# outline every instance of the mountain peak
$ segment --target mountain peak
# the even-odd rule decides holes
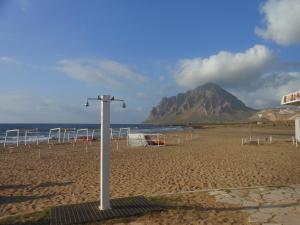
[[[183,93],[168,98],[164,97],[158,105],[152,109],[148,118],[145,122],[150,123],[188,123],[211,122],[232,121],[238,119],[243,119],[249,116],[254,110],[248,107],[241,101],[233,95],[216,84],[211,83],[207,83],[203,85]]]
[[[206,83],[202,85],[197,87],[198,88],[205,88],[203,89],[207,88],[206,89],[212,88],[217,89],[222,89],[219,85],[212,83]]]

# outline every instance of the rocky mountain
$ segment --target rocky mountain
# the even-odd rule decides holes
[[[145,123],[162,124],[196,123],[209,122],[213,122],[240,121],[250,117],[255,111],[255,110],[248,107],[236,97],[217,85],[211,83],[207,83],[192,90],[177,95],[172,97],[164,97],[159,104],[153,108]]]

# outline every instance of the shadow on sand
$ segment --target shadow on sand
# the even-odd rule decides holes
[[[4,196],[0,195],[0,205],[12,203],[17,203],[22,202],[39,199],[46,198],[50,198],[54,196],[54,194],[50,194],[46,195],[38,196],[34,195],[30,195],[14,196],[15,195],[9,196]],[[44,188],[58,186],[64,186],[72,184],[74,182],[46,182],[34,186],[27,190],[30,192],[36,189],[40,188]],[[28,188],[32,185],[26,184],[27,185],[20,184],[18,185],[4,185],[0,186],[0,190],[11,189],[21,189]]]
[[[31,184],[14,184],[0,185],[0,190],[11,189],[22,189],[32,187],[28,190],[30,191],[34,191],[32,190],[39,188],[43,188],[57,186],[64,186],[72,184],[74,182],[45,182],[40,184],[32,186]]]
[[[30,186],[30,184],[14,184],[10,185],[0,185],[0,190],[11,189],[21,189],[26,188]]]
[[[46,183],[42,183],[34,186],[29,190],[31,191],[35,189],[42,188],[52,187],[57,186],[66,186],[71,184],[74,182],[44,182]]]
[[[50,198],[56,195],[52,194],[48,194],[50,195],[33,196],[0,196],[0,205],[4,204],[15,203],[23,202],[33,200],[46,198]]]

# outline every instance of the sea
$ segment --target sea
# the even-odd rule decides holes
[[[76,130],[83,129],[89,129],[88,133],[89,137],[100,138],[100,124],[52,124],[54,123],[49,124],[43,123],[44,124],[34,123],[19,123],[21,124],[13,123],[6,123],[4,124],[0,124],[0,144],[3,144],[6,136],[6,144],[15,144],[18,140],[19,144],[25,143],[25,132],[27,129],[26,143],[34,143],[38,141],[39,143],[46,142],[50,139],[52,140],[59,139],[59,134],[58,130],[54,130],[49,134],[50,129],[61,128],[60,139],[73,140],[76,136],[81,137],[86,137],[88,131],[84,130],[78,131]],[[162,133],[189,130],[192,128],[184,126],[163,126],[159,125],[139,124],[111,124],[111,137],[122,137],[126,136],[129,129],[131,133]],[[19,131],[19,136],[17,139],[17,133],[16,129],[20,130]],[[64,132],[65,128],[67,130]]]

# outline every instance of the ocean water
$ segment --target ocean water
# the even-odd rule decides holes
[[[39,143],[43,142],[47,142],[49,138],[49,130],[55,128],[62,128],[60,136],[61,141],[65,135],[65,140],[69,139],[72,140],[75,138],[78,129],[89,129],[89,139],[93,134],[93,137],[98,138],[100,137],[100,124],[0,124],[0,144],[3,144],[5,139],[6,131],[11,130],[19,129],[19,143],[21,144],[25,143],[25,130],[30,130],[27,134],[26,142],[29,143],[35,142],[38,140]],[[160,126],[156,125],[136,124],[111,124],[111,134],[113,137],[124,136],[128,133],[126,129],[119,129],[122,128],[130,128],[130,132],[137,133],[135,132],[150,133],[160,133],[180,131],[186,130],[191,128],[180,126]],[[15,144],[17,141],[17,132],[8,132],[6,143],[9,144]],[[58,140],[59,136],[57,132],[52,132],[49,139]],[[78,132],[78,137],[86,137],[86,131]],[[63,128],[70,129],[64,134]],[[94,130],[94,132],[91,131]]]

